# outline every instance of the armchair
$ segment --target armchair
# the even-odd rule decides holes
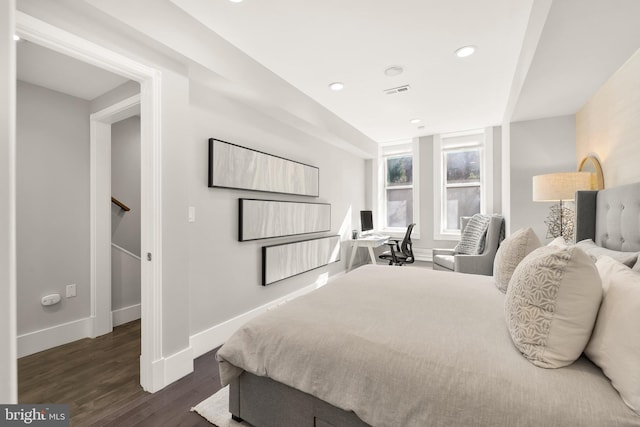
[[[413,263],[415,260],[412,248],[411,234],[413,229],[416,224],[412,223],[408,227],[402,242],[396,239],[389,239],[391,240],[385,244],[389,246],[389,251],[386,251],[378,257],[384,260],[389,261],[389,265],[401,265]]]
[[[504,217],[495,215],[490,217],[486,231],[486,235],[483,253],[476,255],[470,255],[458,253],[455,249],[433,249],[433,269],[438,270],[453,271],[472,274],[493,275],[493,265],[496,252],[500,242],[504,236]],[[472,217],[461,217],[461,227],[463,232]]]

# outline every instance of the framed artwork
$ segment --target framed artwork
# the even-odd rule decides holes
[[[239,203],[239,241],[245,241],[331,231],[331,205],[324,203],[314,203],[270,200],[248,199],[240,198]]]
[[[336,235],[270,246],[262,246],[262,285],[265,286],[296,275],[321,267],[340,260],[340,236]]]
[[[315,197],[319,197],[319,168],[223,141],[212,138],[209,141],[209,155],[208,186],[226,188],[239,189]]]

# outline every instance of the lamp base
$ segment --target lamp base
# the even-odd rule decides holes
[[[561,202],[560,203],[551,207],[550,212],[545,223],[548,227],[547,232],[547,238],[555,238],[561,236],[565,239],[566,242],[572,242],[574,238],[574,212],[572,208]]]

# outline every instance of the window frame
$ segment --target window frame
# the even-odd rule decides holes
[[[413,221],[416,224],[412,233],[412,238],[417,239],[420,237],[419,226],[419,197],[420,193],[419,186],[420,179],[419,166],[419,137],[412,140],[407,140],[384,143],[379,144],[378,157],[378,178],[377,205],[379,214],[375,220],[377,230],[393,237],[403,237],[406,232],[406,227],[391,227],[387,226],[387,189],[412,189]],[[408,185],[401,185],[387,186],[387,159],[394,158],[405,157],[409,154],[412,158],[412,184]]]
[[[454,133],[434,135],[433,153],[434,157],[433,179],[434,189],[434,240],[459,240],[461,234],[460,230],[447,229],[447,205],[446,188],[480,186],[480,213],[488,214],[493,212],[493,128],[486,128]],[[464,151],[478,147],[480,158],[480,183],[447,184],[446,174],[447,170],[446,157],[448,153]]]

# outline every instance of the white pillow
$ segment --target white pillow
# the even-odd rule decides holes
[[[596,267],[600,276],[604,293],[605,295],[608,290],[611,278],[614,274],[624,268],[629,268],[620,262],[608,256],[604,255],[600,256],[596,262]]]
[[[602,296],[601,281],[593,261],[585,252],[575,246],[563,248],[544,246],[532,252],[518,265],[510,281],[505,300],[505,312],[508,328],[514,343],[520,352],[535,365],[546,368],[557,368],[569,365],[580,356],[588,342],[595,322]]]
[[[640,257],[635,264],[633,268],[634,271],[640,272]]]
[[[620,394],[624,402],[640,416],[640,273],[634,271],[609,257],[600,257],[597,266],[600,273],[605,275],[608,282],[608,288],[605,293],[591,339],[584,352],[594,363],[600,367],[606,376],[610,379],[613,386]]]
[[[601,256],[608,256],[630,267],[633,266],[638,258],[638,252],[626,252],[613,250],[596,245],[591,239],[585,239],[575,244],[589,254],[597,259]]]
[[[541,246],[540,241],[531,228],[523,228],[518,230],[506,238],[501,242],[494,259],[493,273],[496,286],[501,292],[506,292],[512,275],[518,264],[531,252],[535,249]]]

